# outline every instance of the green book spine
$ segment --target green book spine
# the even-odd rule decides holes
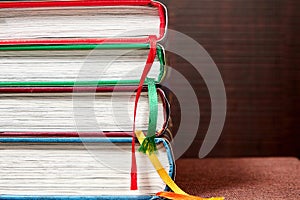
[[[51,51],[60,50],[64,51],[81,50],[106,49],[148,49],[150,48],[149,44],[143,43],[138,44],[84,44],[62,45],[16,45],[0,46],[0,51],[35,51],[42,50]],[[11,81],[13,82],[5,81],[0,81],[0,87],[17,87],[22,86],[26,87],[43,86],[70,86],[68,87],[75,86],[103,86],[126,85],[138,85],[140,80],[138,79],[136,80],[103,80],[81,81]],[[157,44],[157,57],[160,63],[160,71],[158,76],[156,79],[156,83],[161,82],[165,74],[165,55],[163,47]]]

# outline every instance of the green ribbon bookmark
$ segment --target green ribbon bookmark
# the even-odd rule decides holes
[[[149,118],[148,129],[146,137],[141,145],[139,149],[140,152],[146,153],[148,152],[149,154],[154,153],[157,151],[156,142],[155,144],[156,130],[157,125],[158,107],[158,98],[156,85],[154,79],[150,78],[146,78],[146,82],[148,86],[148,90],[149,108]]]

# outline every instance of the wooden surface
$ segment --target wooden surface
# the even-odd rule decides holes
[[[220,140],[209,156],[299,156],[299,125],[300,75],[299,66],[300,51],[299,32],[300,22],[299,17],[300,1],[292,0],[250,0],[246,1],[236,0],[164,0],[169,12],[169,28],[179,31],[191,37],[200,43],[208,52],[216,63],[225,83],[228,105],[226,123]],[[184,74],[192,84],[197,94],[201,111],[201,122],[196,139],[184,156],[189,157],[196,157],[208,127],[211,113],[208,91],[201,77],[197,75],[190,64],[178,56],[168,53],[167,58],[170,65]],[[173,106],[174,133],[176,130],[176,125],[180,123],[179,114],[179,108]],[[168,42],[176,42],[170,38]]]

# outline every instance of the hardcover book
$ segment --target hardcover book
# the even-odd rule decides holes
[[[105,132],[107,137],[111,131],[115,135],[132,136],[132,126],[133,120],[132,116],[134,105],[135,92],[136,86],[126,87],[81,87],[77,89],[69,87],[0,87],[0,108],[2,116],[0,120],[0,136],[7,135],[14,135],[13,133],[23,134],[36,133],[34,134],[51,133],[71,134],[78,132],[79,136],[91,135],[91,133],[98,133],[99,136]],[[140,130],[146,131],[148,127],[149,105],[149,100],[157,98],[157,105],[153,105],[158,108],[157,133],[159,136],[166,129],[169,118],[169,105],[164,93],[159,87],[154,94],[148,93],[146,88],[141,94],[139,105],[137,111],[138,118],[136,122],[136,127]]]
[[[158,175],[145,154],[141,153],[136,154],[139,174],[138,179],[139,186],[139,191],[130,191],[129,187],[130,179],[128,175],[130,167],[131,147],[131,138],[126,137],[118,138],[40,138],[16,137],[0,137],[0,169],[0,199],[150,199],[154,197],[155,193],[168,189],[166,185]],[[168,142],[162,138],[157,138],[156,141],[158,149],[157,155],[170,176],[173,178],[175,171],[173,156]]]
[[[0,86],[54,86],[105,85],[138,85],[140,77],[145,65],[149,52],[149,44],[104,44],[82,45],[44,45],[0,46]],[[157,84],[162,80],[165,74],[165,54],[162,46],[157,45],[156,50],[156,56],[153,62],[151,70],[148,75],[148,78],[153,78]]]
[[[51,44],[81,43],[83,44],[90,43],[113,42],[135,42],[142,43],[147,41],[148,36],[154,35],[159,39],[164,38],[167,22],[166,9],[161,3],[149,0],[143,0],[135,1],[129,0],[113,1],[105,0],[101,1],[97,0],[90,0],[88,1],[81,0],[77,1],[33,1],[11,2],[0,2],[0,44],[4,45],[11,44]]]

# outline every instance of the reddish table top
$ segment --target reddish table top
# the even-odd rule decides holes
[[[222,196],[229,200],[233,199],[244,200],[242,199],[253,200],[261,199],[276,200],[282,199],[289,200],[296,200],[300,199],[300,161],[296,158],[220,158],[215,159],[181,159],[176,161],[177,167],[176,172],[177,170],[176,183],[180,186],[188,193],[203,197]]]

